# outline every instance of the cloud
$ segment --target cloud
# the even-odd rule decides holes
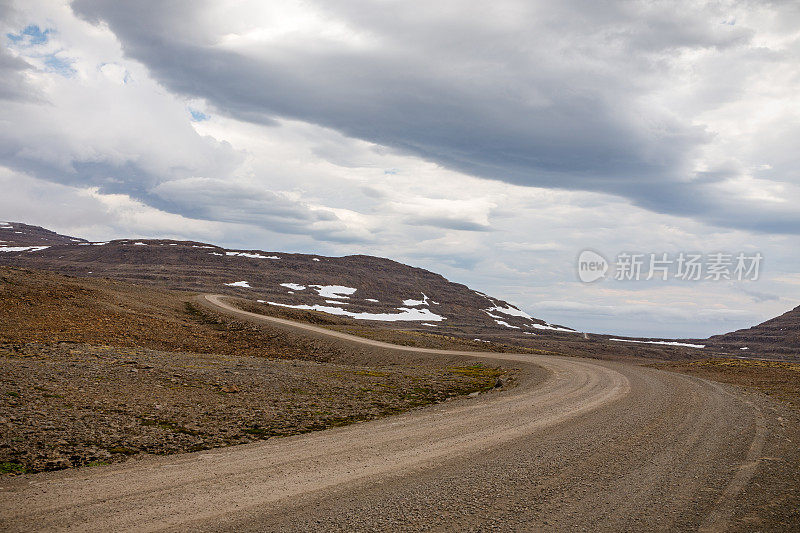
[[[407,3],[337,2],[287,3],[281,8],[263,8],[258,1],[220,8],[211,3],[109,2],[98,0],[77,0],[72,7],[90,22],[106,21],[123,43],[127,55],[145,63],[156,78],[175,92],[208,100],[219,111],[241,119],[269,124],[277,117],[305,121],[436,162],[463,173],[516,184],[605,192],[623,196],[652,211],[696,217],[720,225],[766,231],[800,232],[800,219],[784,211],[772,216],[772,206],[756,198],[743,198],[732,193],[744,175],[730,168],[738,156],[760,159],[760,155],[730,151],[752,138],[753,129],[733,135],[712,117],[721,106],[744,102],[752,114],[766,95],[753,91],[760,79],[782,69],[799,73],[791,48],[799,41],[787,20],[800,21],[800,14],[788,4],[718,6],[684,2],[674,8],[655,4],[605,4],[601,7],[579,1],[556,4],[507,1],[467,7],[445,3],[423,8]],[[788,75],[779,96],[797,105],[798,84]],[[760,133],[781,124],[797,124],[796,117],[784,116],[753,127]],[[720,77],[695,75],[698,69],[718,69]],[[758,215],[747,220],[735,213],[744,208]],[[736,25],[720,23],[736,18]]]
[[[312,205],[285,194],[275,193],[256,185],[228,180],[195,177],[164,182],[151,189],[150,205],[157,206],[166,211],[179,213],[191,218],[211,220],[241,224],[259,225],[281,233],[309,235],[323,241],[348,242],[366,242],[374,239],[373,233],[376,229],[357,214],[349,211]]]
[[[22,100],[31,99],[34,95],[32,94],[33,90],[26,77],[26,71],[33,67],[22,59],[14,56],[7,50],[0,46],[0,100]]]

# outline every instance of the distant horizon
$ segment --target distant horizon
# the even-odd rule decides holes
[[[471,289],[505,301],[532,315],[549,323],[569,327],[583,333],[602,335],[650,339],[681,340],[703,340],[715,335],[719,335],[736,330],[721,331],[699,336],[684,335],[680,334],[671,336],[655,335],[627,334],[620,330],[612,331],[583,330],[568,322],[560,322],[556,320],[550,320],[547,316],[543,316],[535,307],[526,306],[508,299],[502,295],[462,281],[458,279],[453,279],[443,274],[420,265],[401,261],[395,258],[368,254],[323,254],[312,251],[288,251],[281,249],[259,248],[246,245],[238,246],[228,246],[219,244],[215,242],[177,237],[153,237],[142,234],[131,237],[119,237],[100,239],[87,239],[81,235],[65,233],[43,226],[19,220],[7,220],[0,223],[22,224],[41,228],[52,231],[60,235],[85,240],[92,243],[109,242],[116,240],[170,240],[188,242],[195,242],[230,250],[230,249],[270,253],[283,253],[318,256],[323,257],[345,257],[357,255],[365,255],[398,262],[412,267],[425,269],[436,274],[442,275],[449,281],[466,285]],[[762,322],[746,325],[738,329],[749,328]],[[793,309],[789,308],[775,316],[779,316]],[[764,319],[767,320],[775,317],[774,316]]]

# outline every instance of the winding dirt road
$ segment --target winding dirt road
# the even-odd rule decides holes
[[[741,492],[756,471],[767,429],[758,408],[731,389],[698,379],[632,365],[564,357],[464,352],[464,356],[506,361],[547,375],[540,381],[529,380],[512,389],[454,401],[374,421],[255,444],[175,456],[150,458],[106,467],[25,476],[0,482],[0,529],[92,531],[153,530],[307,531],[322,530],[686,530],[723,531],[729,525]],[[312,326],[241,311],[214,296],[206,296],[208,303],[223,311],[311,335],[333,336],[342,342],[393,350],[458,355],[452,352],[389,345]]]

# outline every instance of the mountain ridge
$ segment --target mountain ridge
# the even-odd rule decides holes
[[[470,340],[484,340],[552,350],[568,345],[569,349],[588,356],[613,353],[670,359],[674,356],[689,358],[725,357],[768,358],[797,357],[800,353],[800,307],[755,326],[702,339],[643,339],[603,334],[587,334],[531,316],[514,305],[423,268],[407,265],[392,259],[359,254],[338,257],[247,249],[231,249],[203,242],[168,239],[119,239],[97,242],[59,234],[41,227],[15,222],[0,222],[0,265],[39,269],[77,277],[102,277],[172,289],[234,296],[277,311],[323,314],[370,327],[402,329],[458,337]]]
[[[13,222],[0,226],[0,251],[0,264],[36,268],[76,276],[100,276],[140,283],[154,283],[173,289],[220,293],[287,308],[321,311],[373,324],[398,323],[426,328],[432,332],[525,332],[531,335],[557,336],[578,333],[571,329],[532,317],[512,304],[450,280],[439,274],[390,259],[360,254],[337,257],[246,249],[231,249],[196,241],[181,241],[170,239],[119,239],[97,242],[61,235],[39,227]]]

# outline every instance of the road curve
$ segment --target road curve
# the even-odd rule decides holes
[[[186,530],[275,531],[342,530],[577,530],[724,530],[729,523],[740,491],[752,477],[763,440],[763,421],[754,406],[719,386],[702,380],[631,365],[543,355],[454,352],[392,345],[238,309],[209,294],[207,301],[222,311],[292,329],[385,349],[476,357],[544,367],[549,373],[543,382],[442,404],[375,421],[260,443],[175,456],[157,457],[112,466],[24,476],[0,482],[0,528],[7,530],[120,531]]]

